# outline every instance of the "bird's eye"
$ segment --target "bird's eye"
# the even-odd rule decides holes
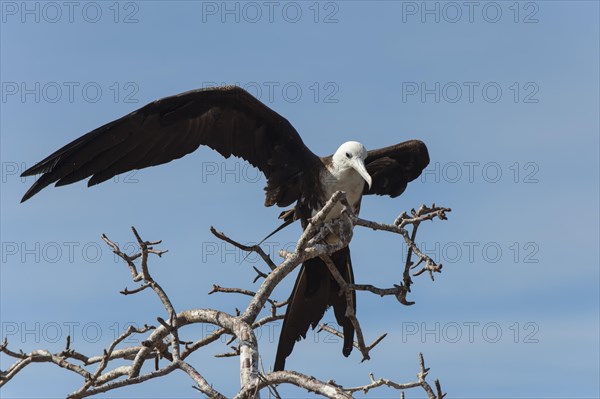
[[[352,154],[348,152],[345,153],[347,154],[345,154],[348,159],[351,159],[352,158]]]

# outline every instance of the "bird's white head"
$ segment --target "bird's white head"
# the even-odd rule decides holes
[[[353,169],[360,174],[367,183],[370,189],[372,183],[372,179],[366,169],[364,162],[368,154],[367,150],[362,143],[354,141],[349,141],[342,144],[333,155],[333,163],[335,168],[340,171],[344,171],[349,169]]]

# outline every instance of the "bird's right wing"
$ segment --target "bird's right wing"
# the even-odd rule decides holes
[[[300,197],[304,186],[312,187],[319,175],[315,168],[321,161],[304,144],[293,126],[284,118],[239,87],[222,87],[194,90],[155,101],[123,117],[98,128],[71,142],[24,172],[23,176],[43,174],[25,194],[22,201],[28,199],[53,182],[58,186],[74,183],[91,176],[88,187],[103,182],[118,174],[170,162],[194,151],[201,145],[209,146],[228,159],[231,155],[245,159],[264,173],[267,179],[266,205],[288,206]]]

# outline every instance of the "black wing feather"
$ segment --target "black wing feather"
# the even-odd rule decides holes
[[[318,174],[320,160],[304,144],[293,126],[284,118],[239,87],[222,87],[216,88],[195,90],[155,101],[121,118],[100,127],[68,144],[24,172],[22,176],[43,174],[32,186],[23,197],[25,201],[50,184],[65,185],[90,177],[89,186],[105,181],[120,173],[166,163],[195,151],[200,145],[210,146],[228,159],[231,155],[243,158],[262,171],[267,178],[267,197],[264,205],[287,206],[299,198],[304,187],[314,187]]]
[[[417,178],[428,164],[430,160],[427,148],[424,143],[418,140],[411,140],[399,144],[371,151],[369,151],[365,163],[366,168],[372,179],[372,184],[370,189],[365,185],[364,194],[390,195],[393,199],[403,193],[406,188],[407,184]]]

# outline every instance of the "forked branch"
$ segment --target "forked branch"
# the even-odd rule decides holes
[[[321,257],[338,283],[347,302],[346,314],[352,322],[357,333],[357,341],[353,344],[362,352],[363,360],[370,359],[369,353],[387,334],[382,335],[367,346],[354,308],[352,291],[367,291],[380,295],[395,295],[402,304],[410,305],[406,298],[412,283],[410,271],[422,265],[413,276],[428,272],[431,277],[442,270],[442,266],[422,252],[415,244],[417,228],[424,221],[436,218],[444,220],[450,209],[433,206],[401,214],[393,224],[383,224],[358,218],[350,210],[344,192],[337,192],[310,221],[299,239],[293,252],[280,251],[283,261],[277,265],[258,245],[246,246],[211,228],[211,232],[220,239],[244,251],[258,253],[270,270],[268,274],[256,271],[264,279],[256,291],[242,288],[225,288],[214,284],[212,293],[234,293],[250,297],[247,307],[235,314],[209,309],[195,309],[177,312],[167,293],[150,273],[149,260],[150,255],[162,256],[166,251],[154,249],[161,241],[144,241],[133,227],[132,230],[140,251],[130,256],[121,251],[118,245],[103,234],[102,239],[127,266],[137,287],[120,291],[124,295],[133,295],[152,290],[161,302],[167,317],[157,317],[158,326],[131,327],[113,341],[100,355],[88,356],[73,349],[69,337],[64,350],[55,353],[45,350],[36,350],[29,353],[9,349],[7,339],[0,346],[0,352],[16,361],[8,368],[0,372],[0,387],[9,382],[26,367],[33,363],[51,363],[77,374],[83,379],[83,384],[78,390],[70,394],[68,398],[83,398],[164,376],[178,370],[189,376],[195,384],[194,388],[211,398],[224,398],[187,359],[191,354],[219,340],[224,335],[231,336],[230,343],[237,339],[237,344],[227,356],[240,356],[240,389],[235,398],[258,398],[260,390],[280,384],[290,384],[329,398],[351,398],[354,392],[366,392],[384,386],[403,391],[412,388],[422,388],[430,399],[443,399],[439,381],[435,381],[434,388],[426,382],[428,371],[420,354],[420,371],[417,375],[417,381],[402,384],[386,379],[371,377],[368,384],[352,388],[345,388],[331,381],[326,382],[296,371],[260,372],[259,367],[259,349],[254,329],[283,318],[277,311],[287,303],[271,299],[272,291],[286,276],[307,259]],[[408,248],[408,255],[404,263],[402,282],[392,288],[378,288],[368,284],[348,284],[334,266],[329,256],[349,244],[355,225],[400,234]],[[191,324],[212,324],[218,328],[213,333],[194,342],[182,342],[179,338],[179,330]],[[119,348],[132,334],[148,334],[142,345]],[[346,207],[340,218],[326,222],[326,215],[339,203]],[[334,230],[339,238],[333,245],[323,239]],[[143,366],[149,359],[154,361],[154,370],[142,373]],[[338,335],[342,335],[325,324],[319,329]],[[413,225],[411,234],[404,227]],[[258,319],[265,308],[268,314]],[[416,263],[411,260],[413,255],[417,258]],[[116,359],[121,365],[115,366]]]

